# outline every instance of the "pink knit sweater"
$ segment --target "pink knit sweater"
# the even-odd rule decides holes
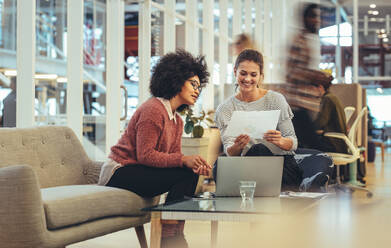
[[[168,114],[162,102],[156,98],[151,98],[140,106],[136,111],[130,121],[126,130],[116,145],[111,148],[110,158],[122,165],[133,164],[141,164],[154,167],[166,168],[171,167],[182,167],[181,139],[183,127],[183,121],[179,115],[175,115],[176,123],[172,120],[169,120]]]

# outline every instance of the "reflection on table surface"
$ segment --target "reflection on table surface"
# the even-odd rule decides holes
[[[283,196],[279,197],[256,197],[252,200],[243,201],[240,197],[219,197],[211,199],[204,199],[194,198],[172,203],[163,204],[144,209],[144,210],[149,211],[184,212],[204,212],[227,213],[237,213],[260,214],[274,214],[296,212],[308,208],[319,201],[322,198],[314,198],[296,197]]]

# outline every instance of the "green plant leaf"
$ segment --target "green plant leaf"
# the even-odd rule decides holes
[[[190,109],[185,109],[187,108],[184,109],[178,113],[183,116],[187,116],[190,115],[189,110]]]
[[[196,126],[194,126],[193,131],[193,137],[196,138],[201,138],[203,136],[204,132],[204,128],[202,126],[198,125]]]
[[[211,118],[207,117],[206,120],[212,124],[214,124],[214,122]]]
[[[194,127],[194,123],[192,122],[186,122],[185,127],[184,125],[184,130],[186,134],[188,134],[192,132]]]

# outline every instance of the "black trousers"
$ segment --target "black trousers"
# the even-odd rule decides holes
[[[293,155],[284,155],[283,173],[282,178],[282,184],[283,190],[286,189],[297,189],[298,187],[301,183],[303,179],[303,171],[298,165]],[[253,145],[245,155],[246,156],[274,156],[273,154],[265,145],[261,144],[255,144],[257,145]]]
[[[292,124],[293,124],[298,141],[298,147],[303,148],[307,148],[314,149],[325,152],[335,152],[335,147],[331,144],[327,138],[316,133],[317,129],[313,122],[311,118],[308,110],[302,109],[294,109],[293,112],[294,116],[292,120]]]
[[[198,181],[198,175],[188,168],[159,168],[136,164],[132,164],[117,169],[109,181],[106,186],[121,188],[131,191],[142,197],[153,197],[168,192],[166,202],[184,199],[186,197],[192,197],[195,191]]]

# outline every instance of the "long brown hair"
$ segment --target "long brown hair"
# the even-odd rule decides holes
[[[257,64],[260,68],[260,74],[263,74],[263,70],[264,66],[263,56],[259,51],[252,49],[245,49],[239,54],[235,62],[235,68],[238,68],[239,64],[243,62],[244,61],[251,61]]]

